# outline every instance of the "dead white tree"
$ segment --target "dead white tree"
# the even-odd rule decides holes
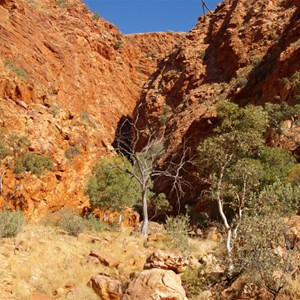
[[[184,187],[190,184],[184,180],[183,175],[187,170],[188,164],[192,163],[192,159],[190,151],[184,142],[182,148],[180,157],[174,158],[168,161],[167,167],[160,167],[160,162],[166,154],[166,151],[164,143],[166,138],[164,132],[160,129],[149,132],[146,128],[140,128],[138,124],[140,120],[139,107],[133,121],[128,118],[124,118],[120,123],[116,135],[114,146],[117,152],[130,160],[132,167],[123,171],[131,175],[133,179],[139,183],[141,190],[141,197],[143,216],[142,234],[147,236],[149,219],[148,214],[148,203],[147,205],[149,187],[152,181],[159,180],[167,180],[171,182],[171,192],[174,192],[178,200],[182,198],[184,194]]]

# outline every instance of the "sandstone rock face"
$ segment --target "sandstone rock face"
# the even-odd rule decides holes
[[[135,277],[129,286],[121,300],[141,300],[139,299],[148,300],[182,300],[186,299],[185,295],[185,291],[181,285],[181,278],[172,271],[168,270],[154,269],[145,270]]]
[[[163,225],[156,222],[150,221],[149,220],[148,229],[148,234],[149,236],[164,232],[164,227]],[[137,224],[134,229],[135,232],[141,232],[142,225],[142,221],[141,223]]]
[[[117,267],[120,263],[120,261],[114,256],[107,253],[102,253],[99,251],[95,250],[91,250],[90,254],[85,258],[85,263],[89,263],[98,264],[100,263],[104,265],[105,266],[112,267],[110,268]]]
[[[0,127],[29,137],[32,142],[31,150],[49,156],[55,161],[56,171],[39,178],[31,177],[23,184],[18,198],[22,198],[22,208],[31,219],[37,219],[50,209],[55,210],[65,206],[77,207],[79,211],[89,204],[84,194],[86,180],[95,161],[104,154],[112,151],[111,143],[114,138],[115,129],[121,116],[131,114],[139,98],[144,84],[156,69],[157,61],[169,53],[175,45],[183,39],[183,34],[165,33],[125,36],[112,24],[96,16],[79,0],[67,0],[65,5],[59,5],[56,0],[7,0],[0,3]],[[4,192],[8,194],[14,190],[15,176],[9,172],[4,179]]]
[[[172,254],[166,253],[158,249],[148,257],[144,266],[144,269],[150,269],[155,268],[167,270],[171,270],[178,274],[184,272],[187,266],[189,266],[189,262],[188,260],[176,255]]]
[[[199,19],[198,23],[188,34],[184,42],[162,63],[160,68],[155,74],[150,84],[145,87],[142,98],[142,109],[146,113],[140,118],[141,127],[156,129],[163,117],[164,123],[160,125],[165,127],[166,146],[169,154],[165,159],[166,166],[171,158],[176,159],[181,152],[183,146],[190,147],[192,157],[199,142],[211,132],[216,117],[215,104],[225,99],[230,99],[242,104],[252,103],[256,104],[285,101],[291,104],[295,104],[298,92],[293,80],[300,70],[300,45],[299,41],[300,31],[300,7],[293,1],[237,0],[239,1],[224,0],[213,13]],[[193,189],[186,189],[186,198],[195,199],[202,189],[193,175],[193,166],[184,175],[189,182],[193,182]],[[156,187],[157,191],[163,191],[168,193],[169,198],[175,204],[176,196],[170,192],[170,188],[165,180],[160,180]]]
[[[119,281],[115,280],[104,274],[100,274],[91,278],[91,279],[88,284],[88,285],[92,287],[95,292],[99,295],[100,299],[105,300],[117,300],[121,299],[122,292],[121,291],[121,284]]]

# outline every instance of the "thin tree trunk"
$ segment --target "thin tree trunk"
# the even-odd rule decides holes
[[[148,234],[148,226],[149,222],[148,217],[147,198],[146,188],[143,188],[142,194],[143,212],[143,218],[144,218],[142,226],[142,232],[141,230],[142,235],[147,236]]]

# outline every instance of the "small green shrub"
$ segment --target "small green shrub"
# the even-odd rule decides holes
[[[79,154],[80,151],[78,146],[70,146],[65,152],[65,157],[68,159],[72,159],[78,154]]]
[[[6,148],[0,140],[0,161],[4,159],[4,158],[10,154],[10,153],[9,149]]]
[[[10,237],[14,237],[20,232],[25,220],[24,216],[23,215],[20,211],[16,211],[12,212],[12,211],[5,210],[4,212],[0,213],[0,237],[6,237],[4,238]]]
[[[172,243],[175,249],[178,249],[182,251],[186,251],[188,248],[188,232],[189,222],[190,220],[188,215],[179,215],[175,217],[169,216],[167,217],[165,227],[168,236],[172,239]]]
[[[202,292],[203,288],[203,280],[201,280],[200,270],[198,268],[194,269],[189,268],[183,273],[181,278],[182,280],[182,284],[187,293],[187,297],[191,298],[195,296],[197,296]]]
[[[39,176],[43,174],[47,171],[53,171],[54,169],[54,165],[52,160],[48,157],[35,153],[26,153],[26,154],[18,158],[14,167],[14,173],[18,174],[22,173],[26,171],[36,175]]]
[[[87,229],[91,231],[99,232],[103,231],[107,229],[107,224],[103,222],[99,222],[101,221],[93,214],[91,214],[87,216],[88,217],[84,219],[85,223],[86,230]]]
[[[15,66],[13,62],[8,60],[9,61],[5,61],[5,66],[11,71],[20,76],[25,78],[29,78],[30,77],[24,70],[19,67]]]
[[[78,236],[80,233],[84,231],[85,227],[83,218],[78,215],[75,210],[70,210],[64,209],[59,212],[59,217],[58,226],[62,228],[64,230],[70,235],[74,236]]]
[[[206,52],[204,49],[201,53],[201,59],[204,60],[206,56]]]
[[[67,1],[65,0],[56,0],[57,7],[58,6],[62,8],[69,8],[69,5]]]
[[[120,49],[123,44],[122,40],[118,40],[115,42],[114,49],[116,50]]]
[[[238,78],[237,82],[239,87],[245,87],[247,85],[248,81],[248,79],[244,77],[239,77],[241,78]]]
[[[85,122],[89,122],[90,120],[88,112],[82,112],[80,115],[81,120]]]
[[[8,146],[12,149],[12,150],[14,154],[18,154],[19,155],[25,152],[27,149],[31,144],[30,140],[25,136],[22,136],[14,133],[9,136]]]
[[[96,11],[93,15],[92,19],[93,17],[93,21],[94,19],[96,21],[100,19],[100,14],[97,12]]]
[[[59,112],[60,111],[60,107],[57,105],[52,105],[50,109],[50,113],[55,117]]]

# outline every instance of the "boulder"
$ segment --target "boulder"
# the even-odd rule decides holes
[[[95,250],[91,250],[89,255],[84,259],[84,263],[87,264],[87,263],[98,264],[100,263],[106,266],[111,267],[117,267],[120,263],[120,262],[117,258],[112,255],[108,253],[100,253],[99,251]]]
[[[121,300],[141,300],[139,299],[148,300],[183,300],[187,299],[185,291],[181,284],[181,277],[174,272],[170,270],[154,269],[146,270],[143,271],[135,277],[133,279],[130,283]]]
[[[98,296],[99,295],[101,300],[117,300],[121,299],[122,294],[121,287],[121,282],[117,280],[113,279],[109,276],[101,273],[91,278],[88,284],[95,292]]]
[[[173,254],[167,253],[158,249],[148,257],[144,266],[144,269],[150,269],[155,268],[167,270],[171,270],[178,274],[184,272],[184,271],[189,264],[189,261],[180,256]]]
[[[164,232],[164,226],[156,222],[150,221],[149,220],[148,231],[148,236],[153,235],[155,234]],[[143,222],[141,222],[135,226],[134,231],[135,232],[141,232],[141,227],[142,229]]]

